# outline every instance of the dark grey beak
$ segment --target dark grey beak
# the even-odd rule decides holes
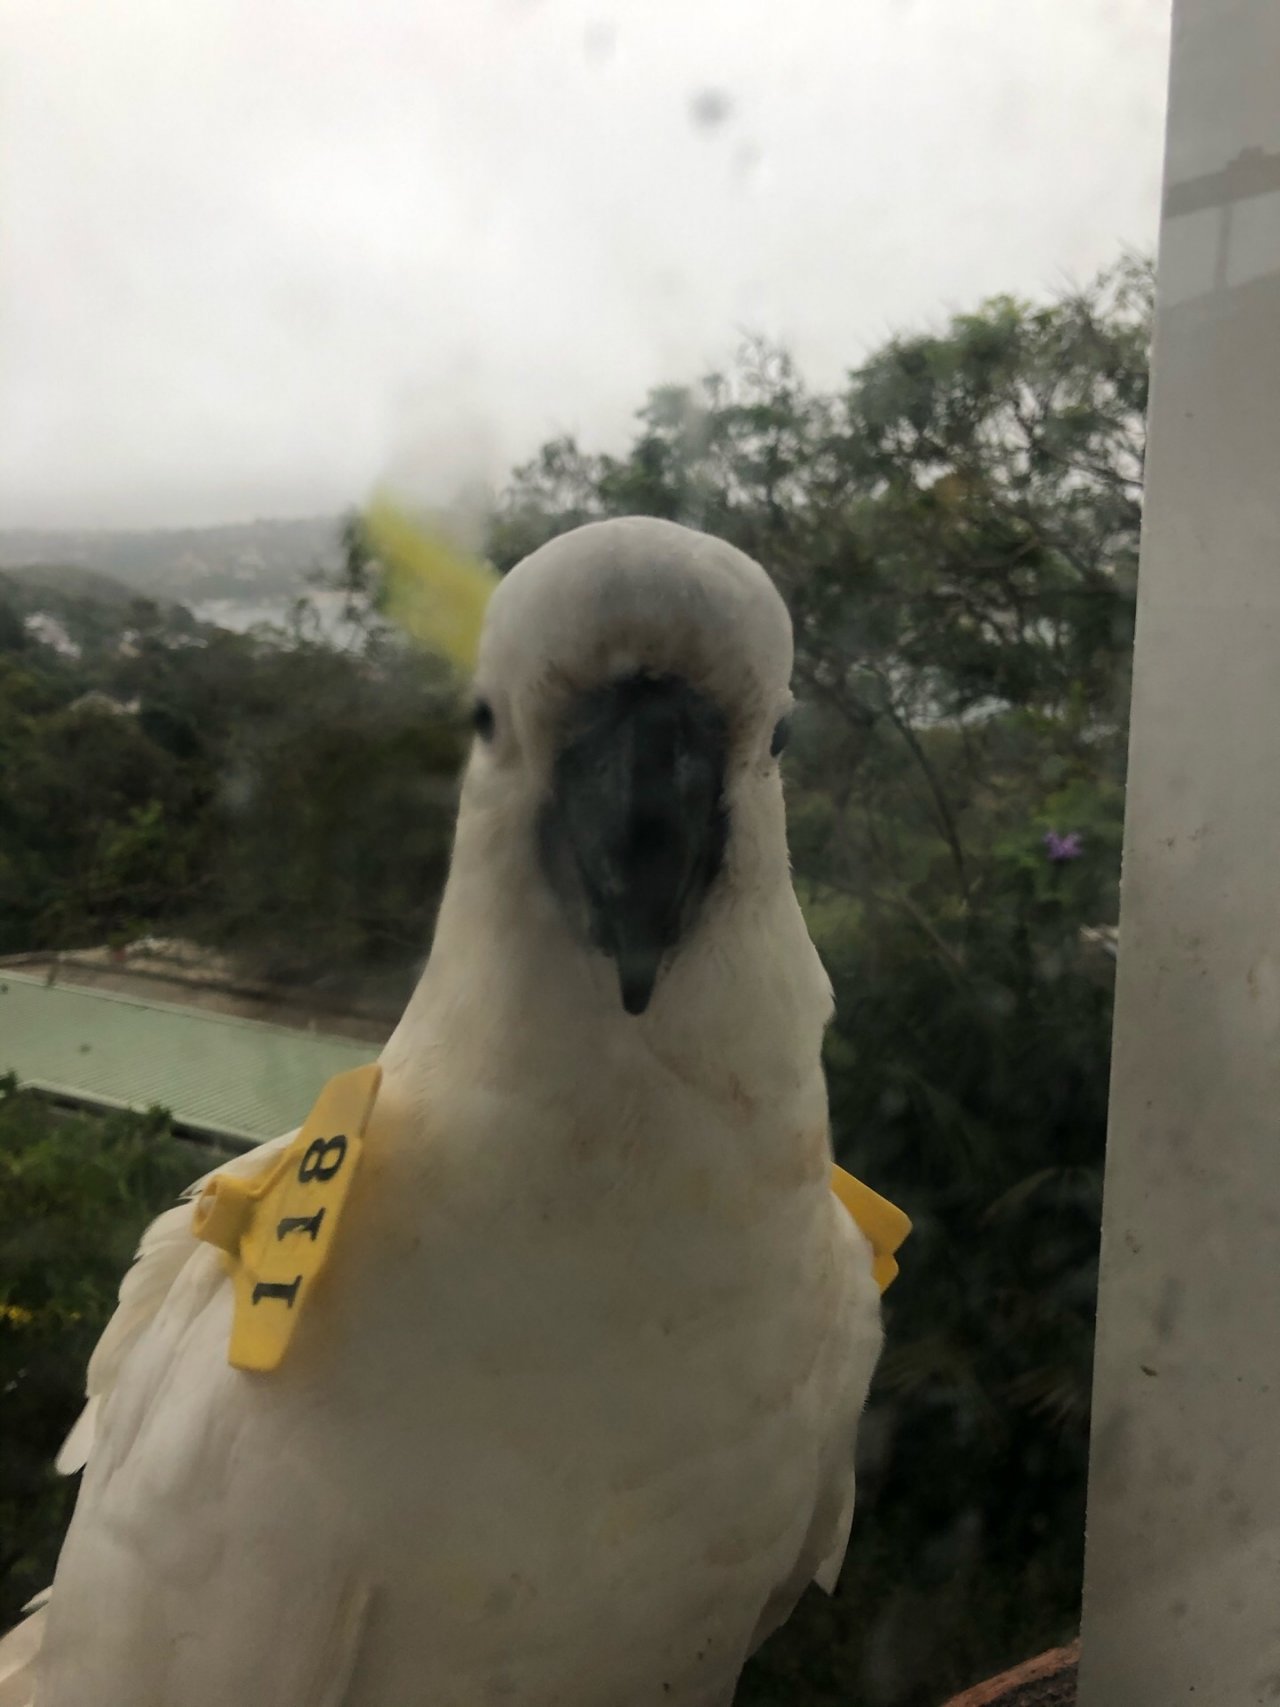
[[[586,695],[573,709],[554,768],[552,792],[540,822],[542,858],[552,886],[598,948],[616,962],[623,1007],[633,1016],[647,1009],[663,960],[689,929],[723,862],[727,831],[723,794],[728,739],[721,711],[678,677],[632,676]]]

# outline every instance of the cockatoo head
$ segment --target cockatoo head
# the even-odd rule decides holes
[[[475,677],[475,741],[464,785],[455,863],[475,861],[526,891],[519,903],[528,910],[550,911],[589,954],[613,962],[620,1006],[634,1016],[647,1010],[667,971],[725,908],[761,908],[781,885],[791,903],[779,763],[791,704],[792,631],[785,605],[763,568],[727,543],[667,521],[630,518],[589,524],[551,541],[520,563],[495,590],[486,613]]]

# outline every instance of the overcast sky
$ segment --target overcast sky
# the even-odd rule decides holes
[[[1044,294],[1155,238],[1166,72],[1167,0],[0,0],[0,525],[167,525],[335,510],[390,473],[415,494],[444,501],[461,480],[496,477],[553,431],[573,430],[592,446],[622,448],[647,386],[723,363],[746,327],[785,337],[813,382],[829,383],[892,330],[924,324],[1000,290]]]

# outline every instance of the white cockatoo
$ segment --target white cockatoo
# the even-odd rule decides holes
[[[880,1299],[906,1219],[833,1168],[820,1049],[832,995],[790,883],[779,756],[790,706],[791,632],[784,604],[761,567],[725,543],[668,522],[628,518],[583,526],[534,552],[503,581],[487,607],[475,676],[475,735],[430,962],[375,1071],[356,1088],[368,1121],[344,1202],[329,1201],[324,1275],[263,1283],[264,1265],[318,1245],[319,1213],[269,1216],[256,1270],[228,1227],[279,1176],[295,1194],[334,1175],[348,1140],[302,1129],[243,1157],[149,1229],[88,1373],[89,1403],[59,1462],[85,1476],[48,1601],[0,1647],[0,1702],[80,1707],[725,1707],[746,1658],[813,1580],[832,1588],[851,1526],[856,1431],[881,1343]],[[287,1321],[287,1338],[254,1350],[256,1326]]]

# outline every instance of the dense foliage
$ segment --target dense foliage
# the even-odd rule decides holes
[[[54,1474],[51,1458],[82,1406],[84,1373],[89,1354],[115,1303],[119,1281],[146,1223],[195,1178],[219,1161],[216,1153],[174,1138],[162,1113],[112,1116],[103,1120],[59,1112],[0,1077],[0,1433],[0,1629],[7,1628],[27,1600],[49,1583],[77,1485]]]
[[[594,455],[561,438],[518,471],[490,523],[490,552],[501,569],[570,524],[636,511],[679,518],[740,543],[775,573],[795,615],[800,706],[787,776],[796,882],[838,994],[827,1059],[839,1157],[911,1213],[916,1228],[887,1305],[888,1346],[863,1431],[856,1539],[835,1601],[817,1595],[748,1669],[742,1702],[919,1707],[1070,1632],[1078,1609],[1094,1289],[1112,1002],[1108,930],[1116,918],[1128,682],[1138,541],[1150,300],[1149,269],[1128,261],[1086,290],[1041,307],[1001,298],[933,335],[896,338],[829,394],[807,389],[784,352],[753,342],[731,374],[652,392],[627,456]],[[377,570],[352,524],[346,585],[369,640],[353,653],[224,637],[199,648],[152,640],[96,666],[105,686],[140,698],[137,719],[87,720],[70,705],[86,666],[37,660],[0,618],[0,762],[18,782],[0,801],[0,916],[8,948],[165,923],[251,950],[280,970],[348,980],[367,964],[409,971],[424,942],[440,878],[458,738],[449,683],[401,655],[376,624]]]
[[[351,980],[382,979],[403,997],[427,943],[447,862],[462,737],[455,685],[447,669],[406,654],[374,630],[357,650],[326,645],[304,600],[292,629],[246,636],[215,629],[194,637],[141,599],[104,634],[101,611],[60,610],[81,655],[69,658],[35,642],[6,608],[0,580],[0,952],[123,941],[155,926],[177,928],[214,946],[233,950],[263,972],[351,989]]]

